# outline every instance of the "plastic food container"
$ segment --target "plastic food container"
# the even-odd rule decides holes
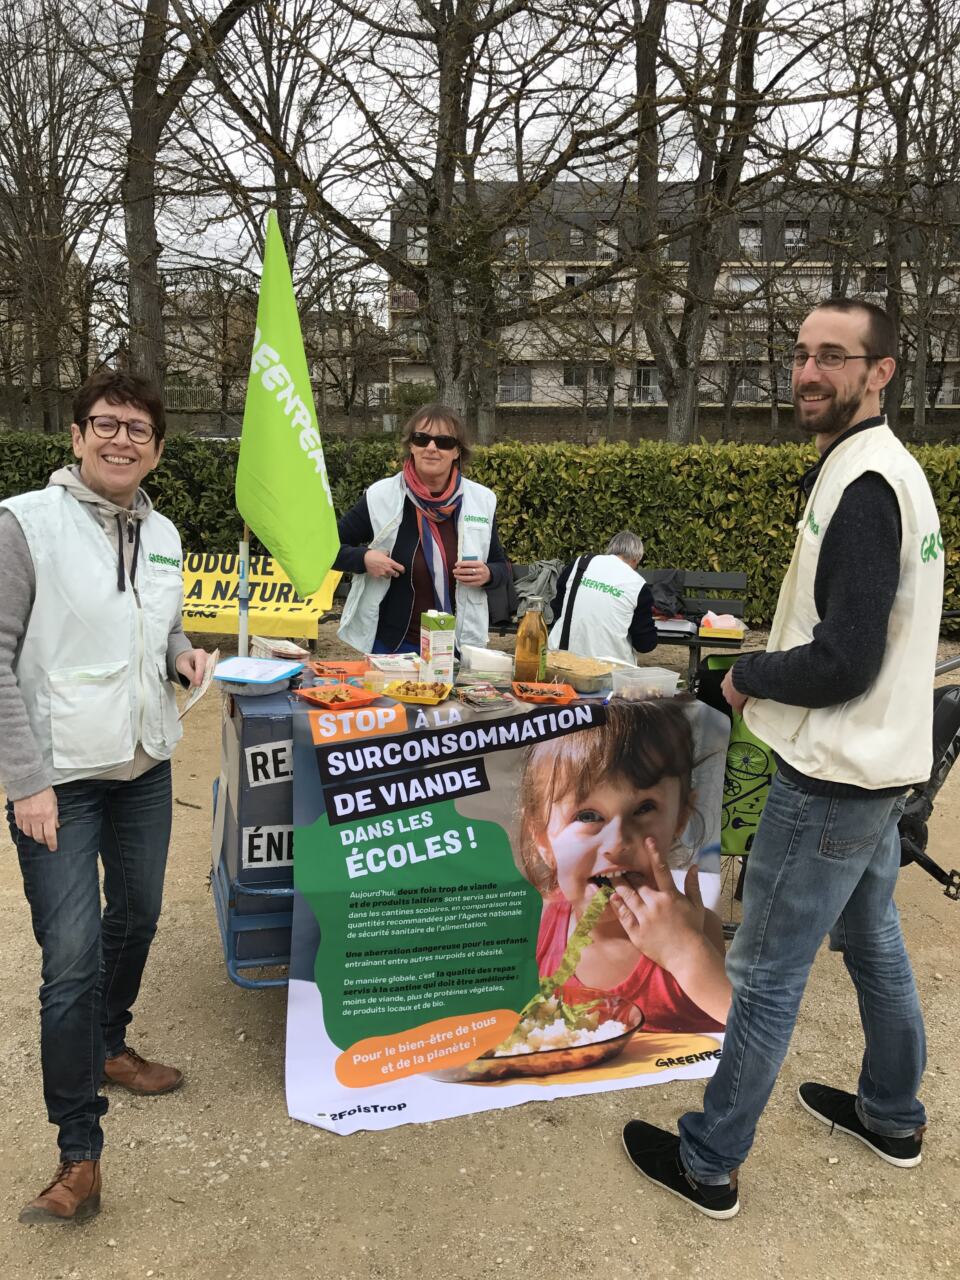
[[[570,685],[578,693],[591,694],[600,692],[611,687],[611,663],[585,658],[558,649],[547,654],[546,671],[547,679]]]
[[[679,678],[677,672],[657,667],[623,667],[615,670],[612,677],[613,696],[626,700],[642,700],[661,697],[671,697],[675,695]]]

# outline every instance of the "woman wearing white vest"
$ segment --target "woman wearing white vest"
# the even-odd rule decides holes
[[[0,606],[0,778],[8,797],[7,813],[38,941],[42,947],[41,1064],[48,1117],[59,1129],[60,1164],[55,1178],[19,1215],[24,1222],[77,1221],[97,1213],[100,1201],[101,1116],[108,1110],[100,1083],[111,1082],[138,1094],[166,1093],[183,1083],[178,1069],[143,1059],[126,1045],[125,1035],[159,914],[172,810],[170,756],[181,734],[172,680],[199,685],[208,655],[192,647],[182,631],[182,551],[176,527],[155,511],[139,483],[160,462],[165,426],[163,406],[148,382],[132,375],[102,371],[83,384],[74,401],[73,449],[80,465],[56,471],[45,488],[0,503],[0,561],[5,587]],[[105,908],[101,919],[98,861],[103,859]]]
[[[887,314],[864,300],[839,298],[823,303],[806,318],[790,353],[796,423],[813,434],[821,459],[801,480],[794,554],[783,584],[766,651],[741,656],[723,681],[726,700],[776,753],[778,766],[747,861],[742,922],[726,960],[734,995],[719,1069],[705,1090],[703,1111],[681,1116],[679,1136],[633,1120],[624,1131],[625,1147],[640,1172],[711,1217],[732,1217],[739,1208],[736,1171],[745,1159],[786,1053],[811,965],[825,935],[842,956],[857,992],[865,1049],[855,1093],[812,1081],[799,1085],[799,1104],[820,1123],[857,1139],[886,1163],[905,1169],[920,1163],[925,1110],[917,1095],[925,1063],[923,1018],[893,899],[900,858],[898,824],[907,787],[928,780],[932,765],[933,682],[943,585],[943,544],[932,493],[919,465],[890,431],[881,412],[881,394],[895,370],[896,332]]]
[[[338,522],[341,549],[333,567],[354,575],[339,629],[341,639],[363,653],[419,652],[420,614],[434,608],[456,616],[456,644],[486,645],[488,635],[487,592],[505,583],[508,568],[496,528],[496,495],[462,475],[470,454],[462,421],[453,409],[434,403],[418,409],[406,423],[401,438],[407,457],[400,473],[372,484],[360,500]]]
[[[642,539],[626,529],[612,537],[604,555],[584,555],[565,567],[559,578],[552,608],[555,621],[549,636],[549,648],[565,649],[582,656],[600,659],[610,658],[625,664],[636,665],[635,651],[650,652],[656,647],[658,640],[653,614],[653,596],[638,570],[644,551]]]

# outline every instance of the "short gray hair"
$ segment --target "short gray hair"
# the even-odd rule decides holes
[[[641,538],[629,530],[624,530],[617,533],[610,541],[606,549],[606,555],[616,555],[628,560],[642,561],[644,551],[644,545]]]

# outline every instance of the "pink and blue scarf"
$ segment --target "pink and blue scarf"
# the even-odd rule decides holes
[[[406,496],[416,509],[420,543],[433,584],[436,607],[444,612],[453,613],[453,605],[449,585],[450,575],[444,546],[437,527],[440,521],[458,517],[463,500],[463,484],[459,466],[453,466],[446,489],[441,494],[433,495],[417,474],[412,459],[407,458],[402,474]]]

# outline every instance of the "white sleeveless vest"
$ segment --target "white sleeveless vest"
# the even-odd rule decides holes
[[[821,469],[807,502],[790,565],[783,582],[767,648],[772,653],[811,643],[814,626],[820,621],[814,602],[814,583],[823,535],[846,487],[865,472],[876,471],[891,485],[899,501],[902,529],[899,586],[887,629],[887,643],[879,675],[863,695],[828,708],[806,708],[749,698],[743,712],[748,727],[794,768],[810,777],[875,790],[926,782],[932,767],[933,680],[943,588],[944,552],[937,511],[923,470],[885,424],[859,432],[837,446]],[[863,626],[871,626],[875,620],[864,618]]]
[[[117,557],[102,529],[64,488],[52,487],[6,500],[3,505],[13,513],[22,528],[35,568],[36,595],[15,671],[37,746],[55,784],[95,776],[133,760],[138,741],[155,760],[168,759],[181,735],[174,690],[167,676],[166,657],[168,638],[182,608],[182,551],[178,531],[170,521],[153,511],[142,522],[136,581],[140,607],[130,586],[122,593],[117,589]]]
[[[600,555],[592,558],[587,566],[574,602],[572,621],[567,649],[582,656],[597,658],[613,658],[622,663],[636,665],[635,654],[628,634],[640,592],[645,584],[644,578],[617,555]],[[551,649],[559,648],[564,621],[569,609],[570,589],[580,561],[579,557],[570,570],[562,611],[550,633],[548,642]]]
[[[393,580],[363,573],[354,575],[338,631],[339,637],[359,652],[370,653],[375,643],[380,605]],[[491,490],[464,478],[462,503],[458,523],[458,559],[472,555],[485,563],[488,557],[497,499]],[[392,553],[403,514],[404,494],[402,473],[372,483],[365,494],[373,533],[368,549]],[[456,644],[487,645],[489,618],[486,592],[481,588],[469,588],[458,582],[455,589]]]

